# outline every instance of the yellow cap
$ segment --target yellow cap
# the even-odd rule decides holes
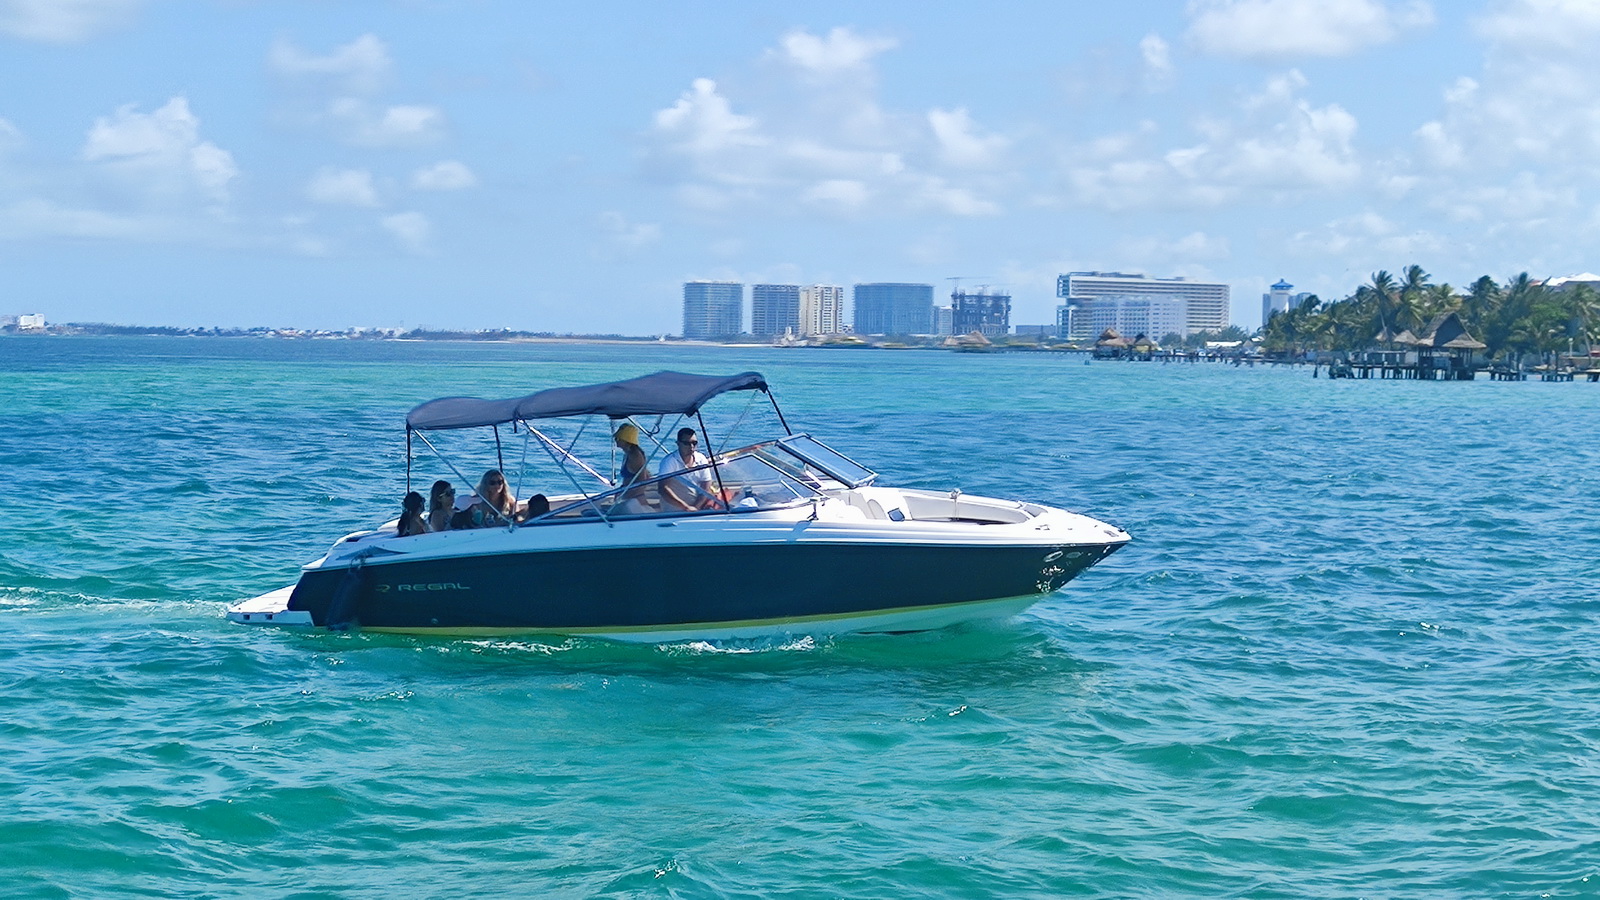
[[[638,428],[634,425],[630,423],[625,423],[618,428],[614,435],[616,439],[625,443],[638,446],[639,432]]]

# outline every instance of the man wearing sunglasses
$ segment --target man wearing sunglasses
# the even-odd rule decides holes
[[[668,509],[695,510],[721,507],[716,497],[711,469],[706,468],[685,472],[684,470],[709,465],[709,459],[697,450],[699,441],[693,428],[685,427],[678,430],[675,450],[661,462],[660,475],[668,475],[674,472],[684,472],[683,474],[661,481],[661,496]]]

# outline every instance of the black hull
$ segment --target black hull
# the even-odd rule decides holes
[[[307,611],[317,626],[350,624],[369,629],[449,633],[646,631],[674,626],[765,624],[863,616],[875,612],[942,607],[1045,594],[1055,590],[1120,547],[1121,543],[1082,545],[981,546],[963,545],[745,543],[707,546],[628,547],[512,553],[404,561],[369,561],[348,581],[345,567],[304,571],[289,601],[289,609]]]

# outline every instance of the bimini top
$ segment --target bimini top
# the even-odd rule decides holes
[[[751,390],[768,391],[764,376],[752,371],[730,376],[716,376],[663,371],[628,380],[587,386],[554,388],[515,398],[492,400],[467,397],[448,397],[429,401],[414,408],[407,416],[408,430],[433,430],[489,426],[520,420],[590,415],[604,415],[614,418],[636,415],[694,414],[713,397],[730,391]]]

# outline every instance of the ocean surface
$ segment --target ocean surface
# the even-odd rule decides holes
[[[11,897],[1008,897],[1600,897],[1600,384],[1328,381],[1307,369],[1101,362],[1046,355],[602,345],[303,342],[237,339],[0,338],[0,896]],[[227,602],[287,585],[339,535],[393,516],[404,487],[404,412],[437,395],[510,396],[545,387],[630,377],[664,368],[707,373],[765,372],[789,420],[879,470],[887,483],[1037,500],[1096,515],[1133,533],[1129,547],[1008,623],[916,635],[631,646],[588,640],[459,640],[247,628],[223,620]],[[759,578],[763,573],[679,572],[670,578]]]

